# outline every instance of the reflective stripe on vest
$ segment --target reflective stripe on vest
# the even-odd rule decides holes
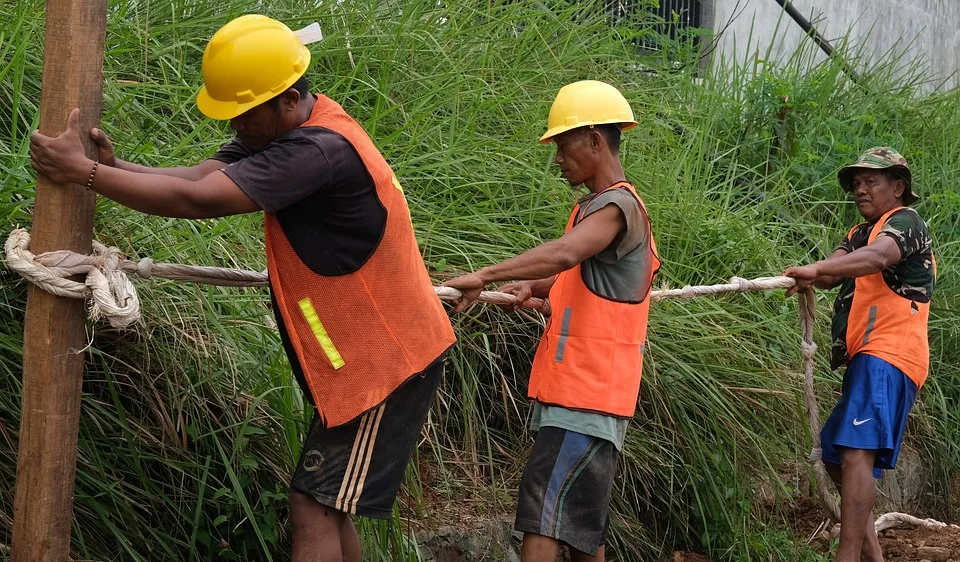
[[[640,383],[650,301],[648,295],[660,263],[648,219],[650,272],[646,284],[645,298],[639,303],[626,303],[606,299],[591,291],[582,280],[580,264],[559,274],[550,292],[550,302],[555,314],[549,321],[539,344],[532,368],[528,396],[540,402],[579,410],[592,411],[623,417],[632,417],[636,407]],[[635,196],[645,215],[647,210],[631,185],[624,183],[610,187],[627,189]],[[579,203],[571,214],[566,230],[572,229],[578,221],[580,210]]]
[[[298,303],[304,317],[321,347],[325,352],[333,367],[337,369],[341,368],[344,364],[342,357],[336,348],[318,317],[314,308],[309,298],[304,298]]]
[[[856,278],[853,299],[848,319],[846,338],[849,359],[859,353],[865,353],[884,360],[901,370],[920,388],[926,380],[929,367],[929,347],[927,331],[930,303],[917,302],[896,293],[884,281],[882,271],[874,274]],[[873,227],[868,238],[868,245],[874,242],[891,215],[904,207],[896,207],[882,216]],[[933,268],[936,275],[936,264],[933,260]]]
[[[415,239],[408,208],[399,182],[365,131],[337,103],[319,94],[310,116],[302,127],[322,127],[343,136],[355,149],[375,184],[377,195],[387,214],[385,231],[374,253],[358,271],[345,275],[325,276],[315,273],[301,261],[287,239],[276,216],[265,212],[265,238],[271,287],[294,350],[319,413],[327,427],[342,425],[381,404],[387,396],[413,375],[422,371],[455,342],[452,327],[434,290]]]

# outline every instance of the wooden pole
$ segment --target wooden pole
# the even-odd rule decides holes
[[[56,297],[32,285],[28,289],[24,341],[22,404],[11,558],[13,562],[65,562],[69,556],[81,392],[85,339],[85,303],[81,300]],[[67,115],[72,108],[79,107],[81,132],[99,124],[102,94],[102,73],[107,7],[107,0],[47,0],[45,42],[39,129],[45,135],[58,135],[65,130]],[[38,175],[30,249],[36,253],[65,248],[84,254],[91,251],[95,195],[78,185],[58,185]],[[96,155],[87,135],[81,134],[89,156]]]

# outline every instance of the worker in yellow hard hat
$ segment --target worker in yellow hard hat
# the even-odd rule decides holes
[[[339,105],[324,95],[311,93],[304,75],[310,64],[310,29],[294,32],[276,20],[254,14],[235,19],[216,32],[204,52],[202,68],[204,84],[197,98],[198,108],[211,119],[229,120],[236,137],[198,165],[154,169],[116,159],[109,138],[98,128],[89,133],[99,146],[99,162],[86,158],[79,138],[76,109],[70,113],[66,132],[57,138],[34,133],[31,139],[32,167],[59,184],[78,184],[141,212],[172,217],[203,218],[263,211],[270,290],[281,338],[295,377],[316,411],[291,482],[292,560],[361,561],[359,539],[350,514],[389,519],[406,469],[442,375],[444,355],[456,340],[446,314],[436,296],[421,258],[399,181],[364,130]]]
[[[628,102],[614,86],[590,80],[567,85],[559,91],[549,113],[547,131],[539,141],[556,143],[555,161],[563,178],[575,187],[587,187],[588,193],[575,204],[563,236],[507,260],[444,283],[465,293],[456,308],[459,312],[488,284],[500,281],[512,281],[498,289],[516,296],[518,308],[532,297],[548,298],[552,312],[533,362],[528,394],[533,403],[531,429],[538,433],[521,479],[515,528],[524,533],[521,558],[524,562],[555,561],[563,543],[569,547],[574,561],[603,560],[611,491],[628,421],[633,417],[638,397],[651,287],[660,263],[645,206],[626,176],[618,154],[621,132],[637,125]]]

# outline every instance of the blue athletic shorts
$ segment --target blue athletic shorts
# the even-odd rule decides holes
[[[901,371],[884,360],[865,354],[857,354],[850,361],[843,378],[841,398],[824,425],[821,434],[822,458],[824,462],[840,464],[839,447],[876,451],[874,478],[881,478],[883,469],[894,469],[898,455],[909,413],[918,391],[915,383]]]

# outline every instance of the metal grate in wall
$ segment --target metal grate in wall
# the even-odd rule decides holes
[[[606,6],[615,24],[643,14],[637,13],[642,10],[663,19],[664,23],[656,26],[658,32],[675,40],[678,30],[688,27],[700,27],[702,15],[702,0],[659,0],[659,6],[655,6],[651,0],[606,0]]]

